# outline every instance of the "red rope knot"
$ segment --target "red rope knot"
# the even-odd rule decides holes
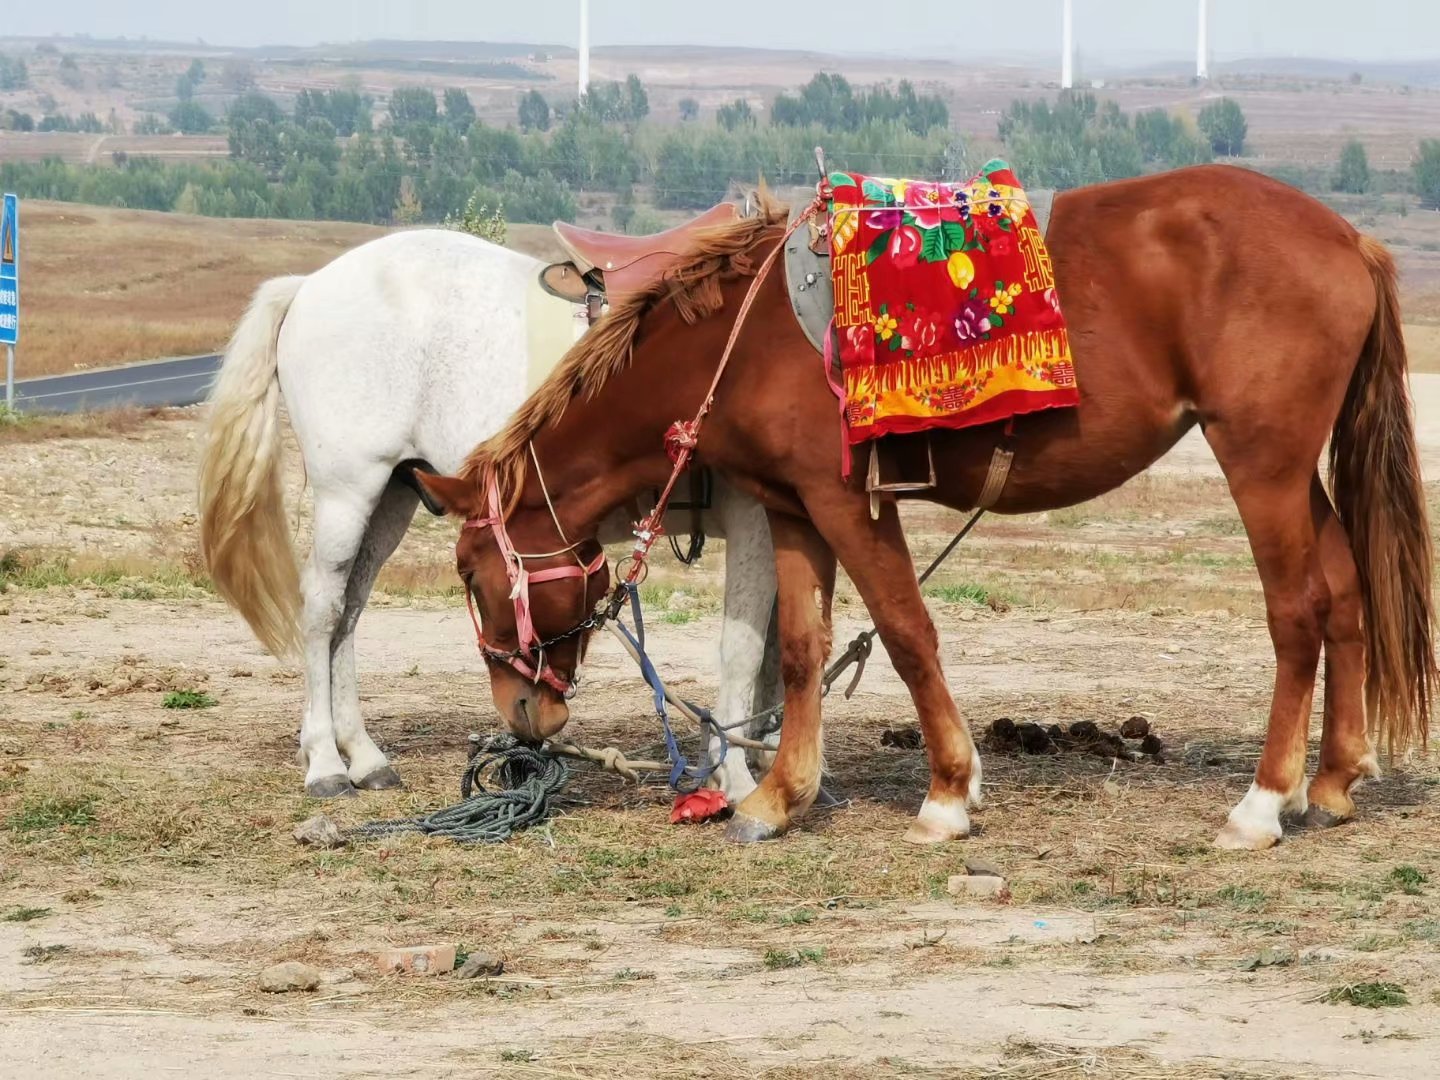
[[[677,420],[668,428],[664,437],[664,443],[667,455],[673,464],[679,465],[683,454],[692,454],[698,446],[699,425],[696,420],[687,421]]]

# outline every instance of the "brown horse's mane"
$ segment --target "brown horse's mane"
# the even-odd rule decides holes
[[[686,259],[644,290],[620,300],[567,353],[503,429],[470,452],[459,475],[481,484],[489,470],[496,476],[504,513],[510,513],[520,492],[528,459],[527,445],[541,429],[558,421],[571,401],[580,395],[591,399],[613,375],[625,369],[631,361],[633,341],[644,313],[663,301],[672,301],[681,317],[690,324],[709,316],[724,307],[723,282],[756,274],[760,261],[751,254],[761,240],[788,219],[788,209],[762,186],[758,194],[759,211],[754,215],[697,231]]]

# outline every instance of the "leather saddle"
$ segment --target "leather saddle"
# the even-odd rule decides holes
[[[645,236],[631,236],[586,229],[558,221],[552,227],[569,260],[548,265],[541,272],[541,285],[551,294],[587,307],[587,316],[592,324],[600,315],[604,305],[646,289],[685,257],[697,232],[739,218],[739,207],[730,203],[721,203],[673,229]]]

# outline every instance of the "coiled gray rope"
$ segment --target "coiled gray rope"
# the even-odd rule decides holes
[[[461,780],[461,802],[419,817],[366,822],[341,831],[345,840],[368,839],[402,833],[415,833],[444,837],[463,843],[502,843],[517,832],[544,822],[554,810],[553,801],[568,780],[569,770],[563,759],[542,748],[526,747],[507,735],[490,737],[471,756]],[[484,777],[492,772],[499,787],[493,791],[485,786]]]

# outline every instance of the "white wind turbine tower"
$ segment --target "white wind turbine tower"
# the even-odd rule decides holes
[[[580,14],[578,54],[579,58],[578,73],[578,98],[583,100],[588,91],[589,77],[590,44],[589,39],[589,0],[579,0]]]
[[[1073,88],[1073,15],[1072,6],[1073,0],[1063,0],[1063,34],[1061,86],[1065,89]]]
[[[1208,80],[1208,64],[1209,56],[1208,33],[1208,0],[1199,0],[1196,75],[1197,80]]]

